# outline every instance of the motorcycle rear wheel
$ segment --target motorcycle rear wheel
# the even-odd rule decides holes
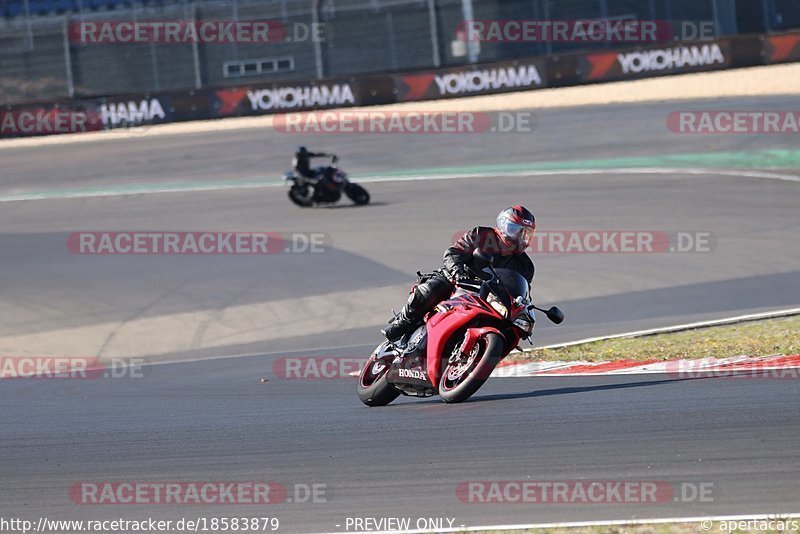
[[[391,365],[391,361],[378,360],[374,354],[364,366],[359,375],[357,387],[357,393],[360,400],[366,405],[371,407],[388,405],[400,395],[400,392],[387,382],[387,375]]]
[[[459,362],[460,366],[467,368],[459,369],[459,365],[448,363],[442,374],[439,384],[439,393],[443,401],[447,403],[458,403],[467,400],[486,382],[497,364],[501,361],[503,356],[504,342],[503,338],[495,333],[488,333],[476,343],[472,353],[466,363]]]

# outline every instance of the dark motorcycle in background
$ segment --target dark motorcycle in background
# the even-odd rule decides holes
[[[491,257],[475,252],[475,263],[485,274],[475,273],[476,281],[459,281],[451,298],[439,304],[426,318],[424,324],[394,343],[385,341],[378,346],[362,369],[358,380],[357,393],[361,401],[368,406],[385,406],[401,395],[424,397],[439,394],[446,403],[464,402],[483,385],[499,362],[518,346],[521,339],[530,339],[535,325],[535,310],[542,311],[554,324],[560,324],[564,318],[562,311],[556,307],[544,310],[533,305],[529,299],[529,284],[523,276],[514,270],[494,268],[491,263]]]
[[[332,204],[339,201],[343,193],[357,205],[367,205],[370,200],[370,195],[364,188],[357,184],[350,182],[346,174],[337,167],[338,157],[333,155],[330,165],[317,167],[314,178],[310,179],[292,170],[285,173],[282,178],[289,186],[288,195],[292,202],[301,207],[310,207],[322,204]]]

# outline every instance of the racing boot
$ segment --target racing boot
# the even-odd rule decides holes
[[[397,342],[403,335],[413,332],[422,322],[426,314],[430,311],[440,302],[449,296],[452,291],[452,286],[448,280],[441,276],[434,276],[424,283],[417,285],[400,312],[389,323],[381,332],[391,342]]]
[[[406,334],[413,332],[416,328],[416,323],[419,322],[408,317],[407,305],[402,308],[399,314],[395,315],[381,331],[388,341],[393,343],[397,341]]]

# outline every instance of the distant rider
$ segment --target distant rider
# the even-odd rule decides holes
[[[299,146],[294,154],[293,165],[294,170],[302,177],[313,180],[316,178],[316,174],[315,170],[311,168],[311,158],[322,157],[332,157],[335,155],[324,153],[317,153],[311,152],[304,146]]]
[[[404,335],[416,329],[427,314],[438,304],[452,295],[457,281],[475,279],[476,274],[469,274],[468,268],[475,273],[481,272],[473,263],[473,253],[476,249],[492,257],[494,267],[516,270],[531,284],[534,274],[534,264],[525,251],[531,244],[535,230],[535,219],[532,213],[523,206],[517,205],[504,210],[497,216],[495,228],[483,227],[478,226],[467,232],[452,246],[444,252],[443,266],[426,281],[417,285],[398,315],[394,317],[381,332],[391,342],[397,341]]]

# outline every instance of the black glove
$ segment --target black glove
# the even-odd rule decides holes
[[[450,279],[452,283],[457,284],[461,282],[470,280],[473,278],[469,274],[466,269],[463,265],[458,265],[450,271]]]

